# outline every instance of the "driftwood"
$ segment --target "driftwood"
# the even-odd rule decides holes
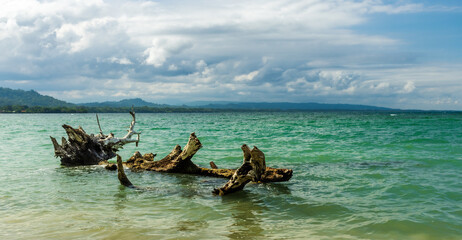
[[[117,154],[117,162],[118,178],[121,184],[127,187],[133,188],[137,188],[132,184],[126,175],[124,169],[122,161],[122,159],[119,154],[118,156]]]
[[[158,161],[154,161],[155,154],[152,153],[143,155],[137,151],[136,153],[125,162],[126,166],[133,171],[155,171],[159,172],[182,173],[216,177],[231,178],[236,171],[235,169],[204,168],[198,166],[191,161],[192,156],[202,147],[202,145],[194,133],[191,133],[189,140],[183,151],[180,145],[176,145],[170,154]],[[293,171],[290,169],[283,169],[266,167],[259,181],[262,182],[277,182],[288,181],[292,176]]]
[[[288,181],[292,176],[293,171],[290,169],[278,169],[266,167],[265,157],[262,151],[255,147],[251,150],[245,143],[241,148],[244,155],[244,161],[241,167],[237,169],[220,169],[211,161],[212,168],[203,168],[193,163],[191,159],[194,155],[202,146],[195,133],[191,133],[189,140],[183,151],[180,146],[176,145],[170,154],[158,161],[153,161],[156,155],[151,153],[143,155],[137,151],[130,159],[125,162],[126,166],[133,171],[149,171],[192,174],[206,176],[229,178],[231,179],[222,187],[213,191],[215,194],[222,195],[243,189],[245,185],[251,181],[258,182],[275,182]],[[122,185],[127,186],[124,181],[120,179],[121,174],[119,169],[119,179]]]
[[[154,161],[156,155],[151,153],[142,155],[137,151],[124,165],[133,171],[152,171],[174,173],[194,174],[206,176],[221,177],[230,179],[223,187],[215,189],[213,193],[219,195],[223,195],[241,190],[250,182],[275,182],[288,181],[292,176],[292,169],[278,169],[266,167],[265,158],[265,154],[256,147],[251,150],[245,143],[241,148],[244,158],[243,163],[237,170],[233,169],[219,169],[214,162],[210,162],[211,168],[206,168],[200,167],[192,162],[193,155],[203,146],[194,133],[191,133],[189,140],[184,149],[177,144],[169,155],[158,161]],[[61,145],[54,138],[50,136],[54,148],[55,156],[61,158],[61,164],[67,166],[88,165],[107,164],[108,159],[115,157],[118,150],[128,143],[135,143],[138,145],[140,133],[135,131],[134,128],[136,121],[135,114],[132,110],[130,113],[133,119],[126,135],[122,138],[116,138],[112,133],[105,135],[102,131],[98,116],[96,115],[98,125],[100,133],[96,135],[92,134],[88,134],[80,127],[75,129],[68,125],[62,125],[68,136],[68,141],[63,136]],[[118,169],[118,177],[121,184],[131,188],[140,188],[133,185],[125,174],[121,157],[117,154],[117,168],[115,164],[108,164],[105,169],[113,170]],[[137,135],[137,139],[132,139],[132,135]]]
[[[133,130],[136,122],[135,113],[131,110],[132,121],[128,130],[128,132],[123,138],[117,138],[111,133],[107,135],[103,134],[99,121],[98,115],[96,115],[100,133],[96,135],[92,134],[87,134],[82,127],[75,129],[68,125],[62,125],[68,136],[68,141],[63,136],[61,144],[58,144],[57,140],[50,136],[52,142],[54,147],[55,156],[61,158],[61,164],[66,166],[95,165],[103,163],[117,155],[115,153],[127,143],[135,143],[138,145],[140,133]],[[132,135],[137,135],[137,139],[132,139]]]
[[[243,189],[245,185],[251,181],[257,182],[261,180],[261,175],[265,172],[266,166],[265,161],[265,157],[262,151],[255,147],[251,150],[248,146],[244,144],[241,148],[243,151],[244,158],[243,163],[241,167],[237,169],[231,178],[224,186],[213,191],[214,194],[223,195],[241,190]]]

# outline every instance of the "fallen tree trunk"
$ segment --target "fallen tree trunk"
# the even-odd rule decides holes
[[[135,114],[132,110],[130,113],[133,119],[128,130],[128,133],[122,138],[117,138],[111,133],[106,135],[102,132],[98,117],[97,118],[98,125],[100,129],[100,133],[96,135],[92,134],[87,134],[82,127],[75,129],[68,125],[62,125],[68,136],[68,141],[63,137],[60,145],[56,139],[50,136],[52,142],[54,147],[55,156],[61,158],[61,164],[68,166],[91,165],[95,165],[103,163],[109,159],[115,157],[118,150],[124,145],[128,143],[135,143],[138,145],[140,133],[133,130],[136,122]],[[131,137],[136,134],[138,139],[132,139]]]
[[[139,152],[137,152],[124,164],[133,171],[150,171],[176,173],[183,173],[215,177],[232,178],[237,171],[236,169],[203,168],[196,165],[191,160],[194,155],[202,146],[202,145],[195,133],[191,133],[189,140],[184,149],[182,150],[180,145],[176,145],[172,152],[162,159],[157,161],[154,161],[155,154],[152,153],[143,155]],[[249,162],[252,156],[252,151],[256,154],[259,152],[263,157],[263,163],[256,167],[255,171],[258,171],[258,176],[253,177],[252,180],[260,182],[279,182],[288,181],[292,176],[292,169],[271,168],[266,166],[263,153],[255,147],[254,150],[248,149],[247,145],[243,145],[241,148],[244,153],[244,163]],[[216,165],[212,161],[211,166]],[[253,159],[257,160],[257,155]]]

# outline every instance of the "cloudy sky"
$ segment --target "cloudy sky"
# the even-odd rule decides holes
[[[29,90],[34,89],[41,93],[74,103],[94,101],[116,100],[139,97],[152,102],[173,104],[195,101],[222,101],[311,102],[363,104],[397,108],[440,109],[462,110],[462,3],[458,0],[421,1],[413,0],[291,0],[215,1],[79,0],[55,1],[39,0],[1,0],[0,17],[0,87]]]

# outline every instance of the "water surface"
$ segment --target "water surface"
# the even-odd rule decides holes
[[[462,239],[462,114],[434,113],[373,113],[315,112],[310,113],[254,113],[138,114],[136,129],[142,131],[140,146],[128,145],[119,152],[126,159],[136,151],[157,153],[160,158],[169,153],[176,144],[185,145],[191,132],[196,132],[204,147],[192,159],[197,165],[206,166],[213,160],[220,168],[237,168],[242,160],[240,146],[244,143],[257,146],[265,153],[268,166],[294,169],[294,175],[290,182],[247,185],[244,191],[223,197],[213,196],[210,191],[225,183],[226,179],[150,172],[135,173],[127,171],[128,176],[135,185],[150,187],[152,191],[138,191],[120,186],[115,173],[98,166],[76,167],[62,167],[53,155],[53,148],[49,136],[60,137],[66,135],[61,124],[80,125],[88,132],[99,133],[94,114],[0,114],[0,216],[0,239],[267,239]],[[104,133],[112,132],[117,136],[124,136],[132,117],[128,114],[99,114]]]

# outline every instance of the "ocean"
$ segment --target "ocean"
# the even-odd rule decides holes
[[[61,125],[82,126],[88,134],[100,132],[94,114],[0,114],[0,239],[436,239],[462,239],[462,113],[306,112],[252,113],[195,113],[137,114],[136,130],[142,132],[139,146],[127,145],[118,153],[126,160],[136,151],[158,154],[156,159],[160,159],[171,151],[176,144],[185,145],[191,132],[195,132],[204,147],[191,159],[200,166],[208,167],[211,160],[220,168],[238,168],[242,161],[241,144],[256,146],[265,153],[267,166],[293,169],[294,175],[289,182],[258,184],[248,184],[243,191],[225,196],[214,196],[211,190],[224,184],[226,179],[190,175],[125,171],[133,184],[144,187],[149,190],[136,190],[119,185],[116,172],[106,170],[101,166],[63,167],[55,156],[49,136],[60,138],[66,135]],[[99,114],[102,130],[123,137],[132,117],[128,114]]]

